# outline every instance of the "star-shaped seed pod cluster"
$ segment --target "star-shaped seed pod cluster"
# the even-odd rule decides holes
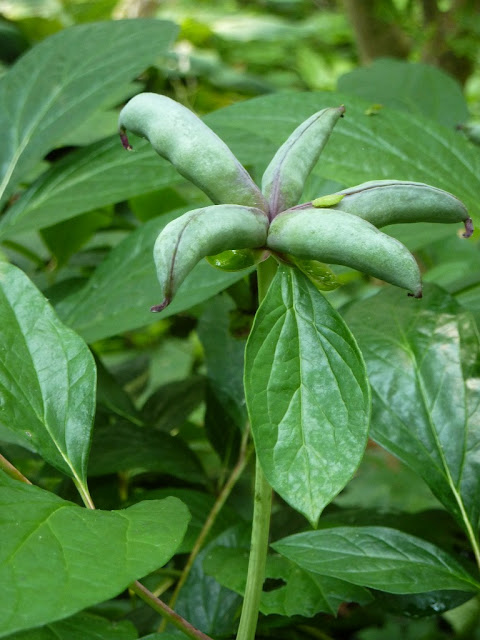
[[[202,189],[215,204],[188,212],[168,224],[157,238],[154,249],[154,258],[164,300],[151,311],[161,311],[167,306],[188,274],[205,256],[212,265],[231,271],[247,268],[273,255],[276,259],[300,269],[320,288],[329,289],[337,287],[334,276],[325,263],[344,265],[405,289],[414,297],[420,298],[422,294],[421,275],[415,259],[403,244],[377,229],[386,225],[409,222],[465,222],[464,238],[473,234],[473,226],[465,205],[452,194],[422,183],[385,180],[365,183],[298,205],[306,182],[338,120],[345,112],[344,106],[326,108],[314,114],[299,126],[279,149],[263,174],[261,190],[255,183],[225,143],[191,111],[167,97],[143,92],[130,100],[119,115],[120,137],[125,148],[130,149],[126,130],[148,139],[157,153],[171,162],[180,174]]]

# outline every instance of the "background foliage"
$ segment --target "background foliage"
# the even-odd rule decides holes
[[[304,200],[370,179],[421,180],[454,193],[465,202],[479,227],[480,150],[455,127],[480,115],[477,2],[311,2],[304,0],[189,2],[49,0],[0,0],[0,125],[2,129],[0,247],[0,450],[35,486],[17,483],[0,471],[1,585],[0,635],[18,640],[175,638],[172,627],[158,635],[160,617],[124,588],[137,577],[167,602],[205,519],[240,456],[246,415],[243,381],[244,348],[256,307],[256,284],[253,274],[220,272],[201,262],[160,319],[147,310],[160,300],[151,251],[156,235],[172,219],[208,201],[155,154],[145,141],[133,138],[134,153],[124,153],[116,134],[118,108],[142,89],[164,93],[194,109],[221,136],[257,180],[280,144],[300,122],[323,106],[346,104],[346,117],[338,125],[307,185]],[[345,343],[360,346],[373,390],[372,439],[354,479],[337,495],[343,483],[311,493],[302,511],[312,522],[326,505],[317,531],[289,505],[303,495],[274,500],[272,539],[258,637],[299,638],[478,638],[478,572],[474,566],[479,524],[479,381],[480,259],[477,233],[467,242],[449,226],[419,224],[385,229],[414,251],[428,287],[420,307],[401,292],[346,268],[334,267],[343,287],[325,295],[345,320]],[[246,463],[177,599],[175,609],[208,635],[228,638],[234,635],[245,582],[253,465]],[[358,552],[355,575],[345,569],[345,557],[352,554],[352,539]],[[92,499],[99,511],[82,509],[75,485],[86,500]],[[271,295],[269,310],[283,316],[282,302]],[[361,411],[366,390],[351,381]],[[89,548],[90,564],[77,561],[77,550]],[[284,364],[272,360],[263,364],[282,373]],[[254,398],[256,380],[247,378],[247,390]],[[55,377],[45,373],[48,361],[55,361]],[[362,366],[352,345],[352,369]],[[358,4],[370,4],[370,14],[362,17]],[[352,425],[344,422],[345,448]],[[412,571],[419,579],[412,594]]]

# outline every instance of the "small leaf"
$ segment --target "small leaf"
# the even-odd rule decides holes
[[[355,341],[341,318],[302,273],[281,266],[259,310],[246,348],[245,377],[246,398],[258,457],[268,481],[285,500],[315,524],[322,510],[341,490],[352,476],[361,461],[367,438],[370,407],[369,389],[363,361]]]
[[[480,583],[450,555],[439,548],[421,539],[387,527],[338,527],[292,535],[273,544],[274,549],[303,568],[320,574],[335,577],[359,585],[399,594],[418,593],[442,589],[468,591],[476,591],[480,589]]]
[[[15,481],[0,472],[0,506],[3,516],[0,555],[0,636],[59,620],[90,606],[116,596],[133,581],[159,568],[171,558],[183,538],[189,517],[186,507],[176,498],[139,503],[125,510],[109,512],[84,509],[36,487]]]
[[[51,464],[82,484],[86,485],[86,472],[95,402],[96,369],[92,355],[83,341],[76,333],[62,324],[46,300],[22,271],[7,263],[0,263],[0,323],[3,328],[0,343],[0,433],[2,438],[34,450]]]

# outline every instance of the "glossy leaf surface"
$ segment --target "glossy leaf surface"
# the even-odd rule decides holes
[[[107,512],[84,509],[43,490],[11,479],[0,471],[0,506],[2,510],[2,543],[0,551],[0,589],[2,606],[0,610],[0,636],[64,618],[89,606],[116,596],[133,581],[160,567],[169,560],[180,543],[186,528],[189,517],[186,507],[176,498],[138,503],[125,511]]]
[[[373,298],[352,305],[346,316],[365,357],[373,392],[372,435],[380,444],[404,461],[424,479],[435,494],[466,530],[472,544],[476,537],[480,516],[479,494],[480,490],[480,383],[477,366],[480,349],[478,331],[469,313],[464,311],[452,297],[438,287],[428,285],[422,302],[416,303],[402,297],[392,290],[385,290]]]
[[[96,369],[92,355],[83,341],[76,333],[62,324],[47,301],[22,271],[7,263],[0,263],[0,323],[2,327],[0,346],[0,435],[4,440],[20,444],[37,452],[51,464],[84,486],[95,404]]]
[[[275,490],[297,510],[304,514],[312,523],[316,523],[322,510],[343,488],[359,465],[366,444],[370,409],[370,398],[364,363],[353,337],[340,317],[306,277],[298,271],[281,266],[259,310],[246,348],[245,375],[245,392],[257,453],[266,477]]]
[[[129,621],[112,622],[101,617],[88,613],[83,612],[70,617],[44,626],[40,628],[25,630],[8,636],[8,640],[136,640],[138,634],[134,626]]]
[[[0,199],[7,197],[22,177],[70,130],[81,123],[105,101],[113,90],[128,77],[134,77],[166,50],[175,36],[176,28],[172,23],[152,20],[131,20],[82,25],[61,32],[45,40],[21,58],[0,80],[0,127],[4,133],[0,156],[1,176]]]
[[[421,539],[394,529],[383,527],[339,527],[296,534],[273,544],[274,549],[306,570],[346,580],[355,584],[398,594],[418,593],[442,589],[469,591],[479,591],[480,583],[471,575],[451,556],[439,548]]]

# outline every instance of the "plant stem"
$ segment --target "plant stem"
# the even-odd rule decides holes
[[[31,485],[32,483],[2,455],[0,453],[0,469],[4,471],[8,475],[12,478]]]
[[[188,578],[194,562],[204,543],[219,513],[243,471],[250,456],[251,451],[247,450],[247,446],[249,435],[249,425],[247,424],[242,437],[238,459],[236,464],[216,500],[197,538],[170,600],[169,607],[173,608],[177,600],[180,591]],[[166,617],[162,622],[158,630],[160,633],[165,630],[168,621]]]
[[[265,477],[257,457],[256,464],[254,506],[250,553],[244,601],[236,640],[254,640],[258,617],[263,584],[265,577],[265,570],[268,548],[269,529],[272,497],[272,490]],[[276,272],[277,266],[273,258],[269,258],[266,262],[259,264],[257,268],[258,282],[258,291],[259,303],[261,303],[265,296]]]
[[[86,507],[93,510],[96,509],[92,499],[90,495],[87,487],[83,485],[80,481],[74,478],[74,483]]]
[[[150,606],[186,635],[193,640],[213,640],[211,638],[191,625],[191,624],[175,612],[163,602],[157,598],[145,587],[140,582],[136,581],[129,588]]]

